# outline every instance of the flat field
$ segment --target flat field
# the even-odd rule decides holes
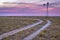
[[[7,32],[20,28],[22,28],[28,25],[35,23],[39,20],[43,20],[44,22],[32,28],[30,28],[26,30],[24,30],[13,35],[5,38],[1,40],[21,40],[26,37],[30,34],[34,32],[44,25],[45,24],[47,23],[46,20],[50,20],[52,22],[51,25],[40,33],[34,38],[32,39],[35,40],[60,40],[60,17],[47,17],[37,16],[33,16],[29,17],[31,16],[27,17],[26,16],[24,17],[21,16],[21,17],[16,16],[16,17],[11,16],[13,17],[9,17],[5,16],[7,17],[0,17],[0,35]]]

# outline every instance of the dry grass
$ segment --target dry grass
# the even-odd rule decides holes
[[[12,22],[13,24],[15,24],[14,22],[15,22],[15,20],[17,20],[18,19],[20,21],[16,22],[16,24],[19,24],[19,23],[23,22],[22,19],[24,19],[26,25],[31,24],[33,22],[33,23],[37,21],[37,19],[41,19],[45,21],[45,20],[49,20],[52,21],[52,25],[50,25],[50,27],[47,28],[48,28],[41,32],[40,34],[34,38],[33,40],[60,40],[60,17],[48,17],[47,19],[46,17],[0,17],[0,20],[3,19],[6,21],[6,19],[9,21],[10,20],[11,21],[13,19],[14,19]],[[38,25],[38,26],[29,29],[27,30],[22,31],[14,35],[4,38],[3,40],[22,40],[25,37],[32,33],[41,27],[41,26],[43,26],[46,22],[44,22],[44,24],[43,23],[41,25]],[[17,28],[17,26],[15,26],[16,28],[12,27],[13,29],[16,29]],[[13,25],[11,25],[11,23],[10,24],[11,26],[13,26]],[[28,23],[27,20],[29,20]],[[4,27],[4,30],[6,27]],[[24,24],[21,24],[24,25]],[[7,18],[9,18],[7,19]],[[2,22],[4,24],[4,23]],[[32,22],[30,23],[30,22]],[[10,19],[11,18],[11,19]],[[9,19],[9,20],[8,19]],[[32,20],[31,20],[32,19]],[[35,19],[35,20],[34,19]],[[31,20],[31,21],[30,20]],[[14,22],[13,21],[14,21]],[[21,21],[21,22],[20,22]],[[19,23],[18,22],[19,22]],[[27,23],[27,24],[26,23]],[[6,25],[6,24],[5,24]],[[22,26],[21,27],[22,27]],[[9,28],[9,27],[8,27]],[[18,27],[19,28],[19,27]],[[1,29],[1,28],[0,28]],[[8,29],[7,30],[8,30]]]
[[[36,20],[32,20],[34,19],[30,20],[32,19],[28,20],[27,21],[28,17],[27,19],[21,18],[9,17],[0,17],[0,34],[10,31],[16,29],[21,28],[34,23],[38,21]]]
[[[52,21],[52,25],[49,26],[51,27],[49,27],[43,31],[37,36],[32,40],[60,40],[60,17],[51,17],[48,19]]]
[[[46,22],[41,23],[43,24],[39,24],[39,25],[34,27],[27,30],[25,30],[13,35],[5,38],[4,40],[8,40],[6,39],[11,40],[21,40],[26,37],[30,34],[34,32],[43,26]]]

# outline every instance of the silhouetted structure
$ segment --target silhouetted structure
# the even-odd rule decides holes
[[[48,9],[49,11],[48,6],[49,8],[49,2],[45,3],[47,4],[43,4],[43,6],[46,6],[47,10],[46,8],[47,12],[46,10],[47,14],[48,15],[46,15],[48,19],[49,14]]]

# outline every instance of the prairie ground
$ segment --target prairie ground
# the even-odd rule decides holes
[[[36,17],[32,16],[30,17],[0,17],[0,34],[2,34],[13,30],[16,29],[24,27],[30,24],[36,23],[38,19],[39,20],[40,19],[44,21],[44,22],[39,25],[37,25],[37,26],[23,31],[19,32],[18,33],[11,36],[7,37],[1,40],[21,40],[26,37],[30,34],[37,30],[45,24],[47,23],[46,20],[50,20],[52,22],[50,26],[39,34],[39,35],[32,39],[35,40],[60,40],[60,17],[49,17],[35,16]]]

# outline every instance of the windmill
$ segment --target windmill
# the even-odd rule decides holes
[[[52,7],[60,7],[60,1],[58,0],[57,1],[56,0],[54,1],[54,0],[39,0],[34,2],[35,4],[38,4],[42,6],[43,5],[43,6],[46,6],[46,16],[47,16],[47,19],[49,15],[49,8],[51,5]],[[17,0],[16,3],[21,3],[20,0]],[[24,1],[21,1],[24,2]],[[26,0],[27,1],[27,0]],[[57,6],[56,6],[57,5]],[[59,5],[59,6],[58,5]]]
[[[47,4],[43,4],[44,7],[45,5],[47,10],[46,11],[47,15],[46,16],[48,17],[46,17],[48,20],[49,13],[48,9],[49,11],[48,6],[49,8],[49,2],[45,3]]]
[[[48,20],[49,12],[49,7],[60,7],[60,1],[58,0],[57,1],[55,0],[56,1],[51,0],[54,2],[52,2],[45,0],[40,0],[42,1],[37,1],[38,4],[44,7],[45,5],[46,7],[46,17]],[[39,3],[42,2],[42,4]],[[45,1],[47,2],[44,2]]]

